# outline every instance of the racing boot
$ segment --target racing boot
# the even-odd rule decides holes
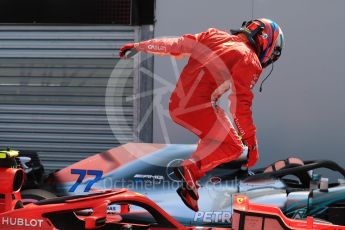
[[[202,175],[198,166],[196,162],[192,159],[188,159],[184,161],[183,161],[180,166],[176,167],[174,170],[175,175],[180,179],[183,183],[182,187],[187,191],[194,200],[199,200],[198,189],[200,187],[197,181]]]
[[[188,191],[182,186],[177,189],[177,192],[181,199],[184,203],[185,205],[191,209],[196,212],[199,211],[198,203],[197,200],[193,199]]]

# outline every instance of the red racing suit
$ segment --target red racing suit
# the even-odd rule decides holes
[[[139,51],[162,55],[171,55],[175,56],[190,55],[188,63],[183,70],[170,99],[169,107],[170,115],[174,121],[192,132],[200,138],[200,142],[192,157],[198,164],[200,170],[199,177],[208,171],[222,163],[237,159],[243,151],[243,145],[241,139],[256,146],[256,128],[253,122],[251,107],[253,98],[252,90],[262,71],[262,67],[254,50],[243,35],[231,35],[226,32],[212,28],[204,32],[193,35],[187,34],[177,38],[155,39],[136,43],[135,48]],[[230,111],[238,131],[234,129],[227,115],[216,103],[218,98],[228,90],[232,90],[229,97],[230,103]]]

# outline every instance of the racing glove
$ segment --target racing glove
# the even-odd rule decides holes
[[[137,49],[136,48],[138,45],[138,43],[128,43],[124,45],[123,45],[119,52],[119,54],[120,58],[124,59],[127,51],[129,51],[133,49]]]
[[[259,159],[259,155],[257,142],[256,137],[257,136],[253,135],[245,140],[243,140],[243,142],[248,148],[248,160],[247,167],[249,168],[254,166],[258,160]]]

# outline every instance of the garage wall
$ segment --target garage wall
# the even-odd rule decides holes
[[[52,170],[60,168],[91,155],[134,140],[133,129],[133,100],[125,99],[133,94],[134,85],[133,58],[125,61],[119,59],[117,55],[119,48],[125,43],[135,41],[138,32],[135,27],[113,26],[42,26],[0,25],[0,147],[8,147],[16,149],[37,151],[40,155],[46,168]],[[109,78],[114,84],[108,85]],[[104,105],[108,102],[108,112]]]
[[[325,158],[343,162],[344,156],[343,149],[345,124],[344,120],[345,106],[343,99],[345,95],[345,60],[343,56],[345,52],[345,44],[343,40],[345,33],[343,29],[345,1],[339,0],[328,1],[318,0],[292,0],[288,1],[278,0],[248,0],[240,1],[218,0],[211,3],[207,0],[177,0],[171,1],[157,0],[155,37],[181,35],[185,33],[196,33],[214,27],[222,29],[237,28],[243,20],[251,19],[252,16],[273,18],[282,25],[286,38],[286,46],[281,59],[276,65],[272,77],[265,83],[263,93],[258,93],[258,86],[255,90],[254,117],[257,125],[261,156],[260,166],[293,154],[306,159]],[[161,93],[154,97],[154,142],[194,143],[197,139],[188,132],[172,123],[168,117],[167,110],[169,95],[185,61],[177,61],[177,64],[168,57],[155,57],[155,90],[164,89]],[[165,115],[163,123],[161,114]]]

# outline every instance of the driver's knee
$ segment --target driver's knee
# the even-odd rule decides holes
[[[221,146],[220,147],[221,151],[226,153],[231,156],[229,157],[234,159],[232,160],[236,160],[239,159],[242,154],[243,153],[245,149],[243,145],[235,142],[230,142],[232,143],[227,142],[223,142]]]

